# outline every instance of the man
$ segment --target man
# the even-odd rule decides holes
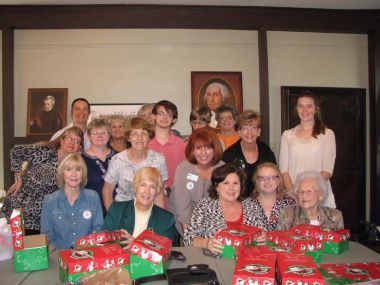
[[[53,135],[51,139],[51,141],[55,139],[61,135],[64,131],[66,129],[75,126],[81,129],[84,133],[84,150],[87,150],[90,146],[90,141],[88,135],[86,131],[87,121],[90,114],[90,105],[88,101],[86,99],[82,98],[77,98],[72,102],[71,107],[71,112],[72,122],[64,128],[60,130]]]
[[[167,186],[172,187],[174,180],[175,171],[177,166],[181,161],[185,159],[185,144],[183,140],[175,135],[171,129],[177,120],[178,115],[178,111],[176,105],[171,102],[166,100],[163,100],[156,103],[152,111],[155,119],[155,137],[149,142],[148,147],[155,151],[162,153],[165,157],[166,165],[168,172],[169,179],[165,182]]]
[[[204,96],[204,101],[206,106],[210,109],[212,114],[211,121],[209,125],[211,127],[216,128],[217,126],[216,115],[215,111],[219,108],[223,106],[225,104],[226,100],[229,96],[229,92],[227,87],[223,84],[218,82],[211,82],[207,87]]]
[[[55,104],[55,96],[49,95],[43,98],[43,105],[41,109],[34,117],[30,128],[31,132],[44,133],[52,133],[63,127],[63,122],[62,115],[58,110],[54,108]]]

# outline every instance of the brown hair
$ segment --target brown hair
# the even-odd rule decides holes
[[[44,145],[46,145],[51,148],[54,149],[58,150],[59,149],[61,145],[61,141],[67,137],[70,133],[75,135],[81,138],[81,148],[83,148],[84,140],[84,135],[83,131],[79,128],[74,126],[64,130],[64,132],[55,139],[52,141],[45,143],[41,143]]]
[[[239,196],[237,200],[239,201],[243,200],[244,196],[244,192],[245,186],[246,175],[243,169],[240,168],[236,165],[232,163],[228,163],[214,169],[212,173],[211,180],[211,185],[208,191],[209,193],[209,197],[213,199],[218,199],[218,195],[217,188],[219,184],[225,180],[228,175],[234,173],[239,177],[240,183],[240,192]]]
[[[261,116],[258,112],[251,109],[247,109],[249,110],[244,110],[239,116],[238,123],[240,128],[243,126],[247,125],[251,125],[253,121],[255,121],[259,129],[261,126]]]
[[[142,129],[148,132],[149,134],[149,139],[151,139],[153,138],[155,134],[150,125],[147,121],[139,117],[136,117],[131,119],[127,130],[126,131],[126,136],[127,140],[131,140],[129,138],[132,131],[132,130],[137,129]]]
[[[215,165],[222,159],[223,155],[223,150],[220,142],[214,130],[210,128],[206,127],[207,128],[201,128],[194,131],[189,138],[188,142],[185,149],[185,155],[188,161],[193,164],[197,164],[197,161],[193,153],[194,149],[196,145],[201,145],[208,146],[212,148],[214,152],[214,156],[211,163]]]
[[[284,197],[286,193],[283,182],[281,173],[279,167],[275,164],[271,162],[265,162],[258,165],[253,175],[252,179],[254,183],[255,186],[252,195],[253,198],[257,198],[259,194],[258,185],[258,174],[261,169],[266,168],[270,168],[276,171],[277,172],[277,176],[279,176],[279,184],[276,190],[277,194],[277,197],[280,199],[284,198]]]

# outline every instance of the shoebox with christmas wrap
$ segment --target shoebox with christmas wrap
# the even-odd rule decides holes
[[[77,248],[81,248],[95,245],[108,243],[118,241],[122,239],[121,231],[117,230],[118,231],[104,231],[91,234],[83,237],[77,240],[76,245]]]
[[[254,242],[254,241],[261,233],[261,229],[259,228],[242,224],[243,225],[239,225],[225,229],[216,233],[215,237],[224,245],[223,252],[221,253],[221,257],[233,259],[235,258],[235,249],[237,248],[246,246]]]
[[[244,252],[237,261],[234,271],[232,284],[236,285],[241,284],[271,285],[275,285],[275,272],[276,256],[273,254],[257,255]]]
[[[236,253],[236,257],[239,258],[240,256],[251,255],[255,256],[266,255],[274,255],[276,256],[280,254],[299,254],[303,255],[303,253],[296,249],[292,247],[278,246],[277,245],[271,246],[273,245],[266,246],[262,245],[264,246],[247,246],[242,248],[238,248]]]
[[[306,235],[297,234],[293,231],[289,230],[287,231],[277,231],[267,232],[266,234],[269,241],[277,245],[288,247],[292,247],[302,252],[306,255],[310,255],[316,263],[322,261],[322,256],[323,242],[315,238],[306,236]]]
[[[334,230],[324,228],[320,226],[311,225],[307,224],[298,225],[290,228],[297,233],[316,238],[322,241],[324,245],[323,252],[333,254],[339,254],[343,252],[348,249],[349,243],[350,233],[348,229]]]
[[[10,218],[10,225],[11,229],[13,246],[14,250],[14,271],[19,272],[32,271],[46,269],[49,267],[48,260],[48,240],[47,236],[43,234],[39,235],[35,235],[27,236],[24,235],[24,228],[23,211],[20,207],[19,209],[14,209]]]
[[[305,284],[312,285],[324,285],[325,283],[324,279],[322,275],[317,268],[311,256],[297,254],[293,254],[283,255],[281,254],[277,256],[278,275],[278,279],[282,284],[291,285]]]
[[[117,244],[106,244],[104,245],[94,246],[85,248],[72,250],[62,250],[58,252],[60,279],[63,282],[76,282],[80,277],[103,270],[122,266],[125,267],[129,264],[129,254]]]
[[[137,237],[132,241],[128,247],[128,250],[130,254],[130,274],[132,279],[160,274],[164,273],[169,265],[169,258],[172,245],[172,241],[166,237],[157,234],[149,230],[145,230]]]
[[[380,284],[380,262],[369,262],[367,263],[358,263],[336,264],[324,264],[320,265],[320,271],[324,276],[326,281],[330,284],[344,285],[347,284],[356,284],[362,282],[371,282],[374,284]]]

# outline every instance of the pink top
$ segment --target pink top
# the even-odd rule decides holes
[[[172,187],[174,181],[175,173],[178,164],[185,159],[185,145],[184,141],[180,138],[176,136],[171,132],[167,144],[161,145],[159,141],[154,137],[148,144],[149,148],[164,155],[166,167],[168,172],[168,180],[165,181],[165,185]]]

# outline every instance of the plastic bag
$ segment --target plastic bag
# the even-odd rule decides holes
[[[0,227],[0,261],[10,259],[13,257],[13,250],[12,235],[7,226],[8,225],[4,225],[6,226]]]

